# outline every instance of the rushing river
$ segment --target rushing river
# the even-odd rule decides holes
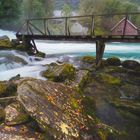
[[[72,58],[77,56],[90,55],[95,55],[95,44],[88,43],[84,43],[78,42],[80,43],[71,42],[67,42],[43,41],[36,41],[37,46],[38,50],[43,52],[46,53],[46,58],[39,61],[38,61],[33,57],[29,56],[25,53],[17,51],[10,51],[4,50],[0,51],[0,80],[7,80],[16,75],[19,74],[23,77],[31,77],[43,79],[41,76],[40,72],[46,69],[45,64],[48,64],[52,62],[56,62],[57,60],[67,56],[67,57]],[[104,56],[106,58],[110,56],[116,56],[123,60],[127,59],[136,60],[140,62],[140,44],[138,43],[109,43],[111,44],[106,44],[106,48]],[[15,38],[15,33],[10,31],[8,31],[0,30],[0,36],[7,35],[11,39]]]

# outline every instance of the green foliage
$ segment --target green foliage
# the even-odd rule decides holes
[[[71,16],[71,12],[72,12],[70,5],[66,4],[64,4],[62,8],[61,14],[63,15],[61,16],[67,16],[65,17]]]
[[[122,0],[85,0],[81,0],[80,3],[79,11],[80,15],[104,14],[122,13],[138,12],[139,10],[139,6],[133,2],[132,2],[128,0],[120,1]],[[95,27],[94,29],[95,35],[104,35],[112,33],[110,32],[111,30],[114,26],[116,24],[123,18],[126,16],[124,15],[115,15],[117,16],[109,15],[111,16],[107,16],[101,17],[99,16],[94,18]],[[139,19],[140,19],[139,15],[133,15],[128,17],[131,22],[138,27],[140,27],[139,23]],[[89,23],[92,21],[88,21]]]

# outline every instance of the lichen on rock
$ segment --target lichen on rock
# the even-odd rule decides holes
[[[21,106],[19,102],[15,102],[9,105],[5,108],[5,121],[6,125],[15,125],[22,124],[26,122],[28,122],[29,116],[30,115],[27,115],[25,111],[24,111],[22,106]]]

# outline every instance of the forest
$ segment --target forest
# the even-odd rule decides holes
[[[122,0],[17,0],[1,0],[0,3],[0,28],[13,29],[15,29],[14,30],[18,28],[20,24],[22,24],[25,19],[35,17],[49,17],[53,16],[53,11],[58,10],[62,11],[62,16],[70,16],[72,11],[76,11],[77,15],[81,15],[98,14],[106,13],[108,14],[125,12],[123,13],[130,12],[139,12],[140,10],[140,0],[124,0],[122,3]],[[137,18],[136,16],[134,20],[138,22],[138,17]]]

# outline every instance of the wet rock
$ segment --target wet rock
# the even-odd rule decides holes
[[[42,52],[39,52],[34,55],[37,57],[45,58],[46,54]]]
[[[17,102],[16,102],[14,103],[13,103],[9,105],[5,108],[5,121],[6,125],[15,125],[22,124],[29,121],[28,120],[29,117],[23,109],[21,105]]]
[[[18,45],[20,45],[20,41],[17,39],[12,39],[11,42],[12,46],[14,47]]]
[[[94,65],[96,64],[96,58],[92,56],[86,56],[79,58],[78,70],[79,69],[91,70]]]
[[[52,65],[54,66],[50,65],[49,67],[44,73],[43,75],[47,78],[53,81],[58,82],[64,82],[67,78],[67,80],[71,80],[74,79],[76,70],[75,69],[71,64],[65,64],[61,65]]]
[[[28,47],[21,43],[22,44],[19,44],[13,47],[17,50],[22,51],[27,51],[28,49]]]
[[[9,81],[18,80],[20,79],[20,74],[17,74],[17,75],[9,79]]]
[[[47,81],[37,80],[32,80],[26,80],[25,82],[23,81],[19,84],[17,92],[18,92],[18,99],[25,109],[30,115],[33,118],[38,122],[39,126],[53,138],[58,140],[67,139],[73,140],[74,139],[78,139],[82,140],[81,136],[84,129],[88,127],[89,126],[85,127],[85,120],[81,112],[82,106],[78,97],[76,96],[80,96],[75,89],[65,85]],[[86,129],[85,132],[86,134]]]
[[[68,56],[63,56],[61,57],[56,61],[61,64],[62,63],[68,63],[70,61],[70,57]]]
[[[121,62],[119,58],[115,57],[111,57],[106,60],[106,61],[108,65],[115,66],[120,66],[121,64]]]
[[[122,62],[122,66],[125,68],[134,70],[140,66],[140,65],[137,61],[131,60],[127,60]]]
[[[12,48],[12,46],[10,40],[8,36],[4,36],[0,37],[0,49],[7,49]]]
[[[91,64],[95,63],[96,58],[92,56],[83,56],[85,57],[81,57],[81,60],[82,62]]]

